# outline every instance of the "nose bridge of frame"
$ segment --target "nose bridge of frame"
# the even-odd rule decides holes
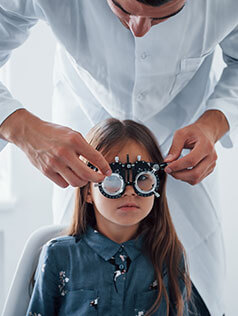
[[[126,174],[125,184],[128,185],[132,185],[133,181],[134,181],[133,176],[133,169],[131,167],[128,169],[126,169],[125,176]]]

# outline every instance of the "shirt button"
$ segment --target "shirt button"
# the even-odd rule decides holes
[[[119,265],[120,270],[123,270],[124,269],[124,265],[122,264]]]
[[[148,57],[147,53],[145,52],[144,51],[141,55],[141,59],[144,60]]]

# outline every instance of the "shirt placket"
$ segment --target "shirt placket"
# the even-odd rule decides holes
[[[124,297],[126,286],[126,277],[128,268],[130,263],[130,259],[127,254],[124,248],[124,245],[122,244],[118,251],[109,261],[109,262],[115,266],[115,268],[113,276],[114,290],[113,301],[114,309],[116,313],[115,315],[122,315],[123,311]]]
[[[143,105],[148,102],[147,101],[149,90],[146,83],[145,78],[148,71],[148,67],[150,58],[150,55],[149,50],[146,49],[146,45],[142,45],[142,43],[143,39],[135,39],[135,78],[133,94],[132,103],[132,112],[133,118],[139,118],[141,110],[142,109],[143,111]]]

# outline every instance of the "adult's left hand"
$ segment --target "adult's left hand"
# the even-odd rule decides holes
[[[180,129],[175,132],[172,144],[167,157],[164,161],[168,163],[168,165],[165,169],[165,171],[175,178],[186,182],[192,185],[198,184],[213,171],[216,165],[217,156],[215,148],[215,142],[219,139],[229,130],[229,126],[224,114],[217,110],[209,110],[203,114],[199,120],[192,124]],[[183,157],[179,158],[183,149],[190,149],[190,153]]]

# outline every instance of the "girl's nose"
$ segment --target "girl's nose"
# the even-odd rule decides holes
[[[151,20],[149,17],[131,16],[128,22],[128,25],[131,31],[135,37],[141,37],[143,36],[150,30],[151,26]]]
[[[124,193],[123,196],[136,196],[136,194],[132,185],[127,185]]]

